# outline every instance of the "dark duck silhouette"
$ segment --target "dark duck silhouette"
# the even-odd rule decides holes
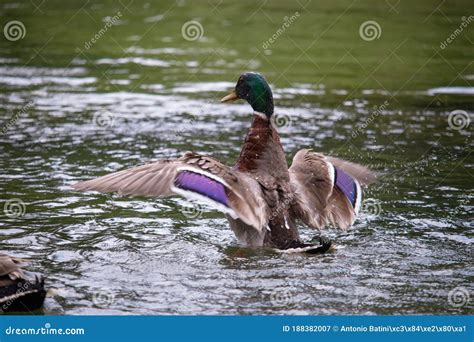
[[[272,91],[264,77],[257,73],[248,72],[241,75],[233,92],[223,98],[221,103],[244,98],[254,110],[252,124],[244,142],[239,158],[233,167],[229,167],[210,157],[187,151],[181,158],[159,161],[106,175],[99,178],[74,184],[75,189],[84,191],[115,192],[125,195],[160,197],[179,195],[189,199],[204,201],[225,214],[239,242],[244,245],[255,247],[264,246],[290,251],[323,252],[329,249],[331,242],[320,238],[317,244],[304,243],[300,240],[297,228],[298,220],[310,227],[320,229],[329,224],[345,229],[352,225],[361,206],[362,194],[361,187],[375,181],[375,175],[366,167],[336,158],[325,156],[307,149],[298,151],[289,169],[282,145],[272,117],[274,110]]]
[[[44,287],[44,277],[24,271],[20,266],[28,262],[28,260],[9,256],[5,254],[0,254],[0,312],[21,312],[32,311],[38,309],[43,305],[46,294]]]

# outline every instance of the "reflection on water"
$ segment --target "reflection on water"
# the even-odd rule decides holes
[[[51,292],[42,314],[374,314],[469,313],[472,303],[453,303],[456,294],[472,293],[474,228],[472,222],[472,117],[474,105],[470,83],[469,56],[448,57],[464,81],[447,66],[436,74],[421,71],[409,87],[402,87],[416,70],[417,56],[399,52],[405,66],[396,81],[391,74],[377,74],[377,82],[361,82],[366,76],[352,58],[358,58],[363,68],[370,68],[375,52],[358,56],[356,46],[349,56],[331,41],[321,40],[317,69],[297,48],[287,52],[285,36],[262,55],[245,44],[252,35],[233,36],[233,45],[227,44],[218,25],[229,26],[234,12],[223,5],[221,17],[204,23],[207,40],[191,42],[181,40],[180,27],[188,18],[186,11],[145,8],[145,4],[131,8],[135,16],[124,16],[114,29],[128,29],[127,34],[105,36],[90,51],[74,52],[94,34],[83,27],[67,39],[58,35],[31,61],[41,39],[33,28],[45,26],[44,19],[33,16],[33,8],[27,4],[20,11],[13,6],[4,9],[13,17],[21,16],[29,28],[27,38],[17,44],[2,45],[0,73],[1,124],[0,129],[1,203],[17,198],[26,205],[21,215],[4,214],[0,222],[0,249],[36,260],[32,267],[45,273]],[[207,209],[191,217],[182,213],[187,201],[180,199],[158,200],[72,192],[69,184],[151,160],[178,156],[188,150],[211,155],[230,165],[237,158],[250,118],[247,104],[220,104],[218,100],[232,88],[240,71],[258,69],[267,75],[274,91],[279,128],[289,162],[297,149],[308,148],[364,163],[383,174],[380,182],[368,190],[362,214],[353,228],[345,232],[330,229],[323,233],[334,239],[338,249],[323,256],[291,255],[239,247],[223,216]],[[74,14],[60,6],[56,12],[44,5],[45,15],[55,24]],[[309,33],[296,21],[287,33],[300,45],[307,41]],[[354,40],[348,30],[336,25],[330,33],[350,45]],[[261,22],[257,42],[266,41],[277,25]],[[398,37],[390,37],[390,23],[384,23],[381,44],[399,43]],[[279,2],[265,11],[279,24],[283,13]],[[115,13],[117,8],[103,4],[92,14],[101,17]],[[163,25],[160,36],[144,35],[144,25]],[[442,26],[436,34],[444,38],[451,28]],[[309,239],[316,233],[302,227],[303,238]],[[335,56],[345,58],[333,68]],[[323,18],[334,14],[323,7]],[[366,44],[363,49],[386,51]],[[300,57],[293,69],[284,70]],[[335,2],[336,9],[347,5]],[[389,61],[395,69],[399,62]]]

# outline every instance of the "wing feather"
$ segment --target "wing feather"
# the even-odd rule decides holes
[[[179,195],[189,199],[201,199],[215,208],[242,220],[247,224],[261,231],[266,223],[268,210],[257,182],[248,176],[230,168],[211,158],[189,152],[180,158],[155,162],[113,173],[94,179],[74,184],[72,188],[81,191],[115,192],[124,195],[155,197],[164,197]]]
[[[353,224],[361,202],[361,189],[359,184],[369,184],[374,181],[376,177],[374,173],[364,166],[336,158],[327,156],[304,149],[297,153],[289,170],[291,184],[296,194],[297,198],[292,207],[293,214],[307,225],[311,227],[320,229],[329,224],[345,229]]]
[[[348,174],[354,178],[362,185],[366,186],[376,182],[378,175],[366,167],[362,165],[351,162],[334,157],[327,156],[326,159],[330,162],[337,168],[344,170]]]

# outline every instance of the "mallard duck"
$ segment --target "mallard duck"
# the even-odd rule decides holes
[[[44,287],[44,277],[33,274],[29,274],[20,268],[21,264],[27,263],[27,260],[9,256],[5,254],[0,254],[0,312],[29,311],[39,309],[43,304],[46,294]]]
[[[240,76],[234,90],[220,101],[227,102],[242,99],[247,101],[253,109],[253,118],[239,157],[234,166],[227,166],[210,157],[187,151],[181,158],[163,160],[109,174],[99,178],[74,184],[73,188],[83,191],[116,192],[123,195],[133,195],[153,197],[182,196],[188,199],[202,201],[225,214],[234,233],[241,244],[253,247],[269,247],[289,251],[323,252],[329,249],[331,243],[321,238],[317,244],[303,243],[300,239],[296,222],[301,222],[312,228],[320,229],[329,224],[345,229],[352,225],[361,206],[362,196],[361,187],[374,181],[375,175],[366,167],[305,149],[298,151],[294,157],[291,167],[288,167],[283,148],[273,119],[274,107],[272,91],[264,77],[258,73],[248,72]]]

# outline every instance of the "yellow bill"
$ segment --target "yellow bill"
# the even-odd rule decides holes
[[[221,99],[221,102],[225,102],[234,101],[238,99],[239,99],[239,98],[235,91],[232,91],[232,92]]]

